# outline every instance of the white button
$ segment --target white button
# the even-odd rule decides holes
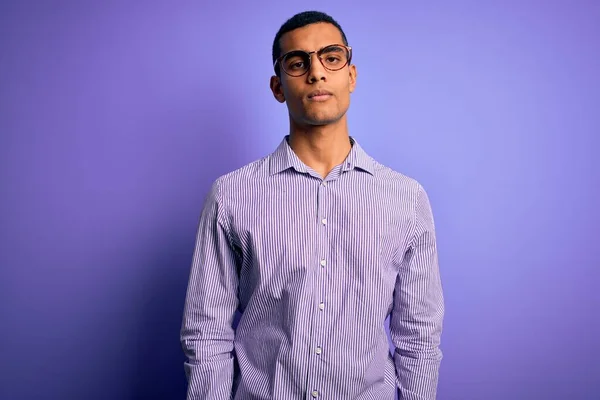
[[[319,307],[320,310],[324,310],[325,306],[326,305],[322,302],[321,302],[318,307]]]
[[[324,217],[321,221],[323,225],[326,225],[327,223],[327,219],[325,218]]]
[[[317,347],[316,350],[316,354],[319,355],[323,352],[322,351],[321,347]]]
[[[327,266],[326,265],[326,261],[327,260],[323,259],[320,261],[320,265],[323,267]]]
[[[319,396],[319,392],[315,390],[313,390],[311,394],[313,398],[317,398]]]
[[[322,184],[323,186],[327,186],[327,182],[325,181],[323,181]]]

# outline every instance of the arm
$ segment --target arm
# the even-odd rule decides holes
[[[433,217],[428,197],[420,185],[415,210],[414,231],[406,252],[397,256],[398,272],[394,294],[394,301],[390,321],[390,330],[392,341],[396,348],[394,358],[400,400],[435,400],[437,389],[439,368],[443,354],[439,348],[444,312],[444,302],[437,257],[437,251]]]
[[[235,254],[232,248],[228,228],[228,221],[219,190],[219,180],[213,184],[201,214],[187,291],[181,333],[181,343],[187,359],[184,366],[188,382],[187,400],[219,399],[230,400],[232,393],[234,366],[233,351],[234,331],[231,324],[238,305],[237,293],[238,283]]]

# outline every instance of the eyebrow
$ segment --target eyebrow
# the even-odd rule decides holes
[[[322,50],[326,50],[324,49],[330,48],[325,52],[339,52],[343,51],[343,48],[338,45],[328,45],[321,49]]]
[[[325,46],[315,51],[321,51],[327,49],[325,52],[327,53],[332,52],[338,52],[342,51],[342,48],[337,44],[330,44]],[[305,49],[295,49],[285,52],[283,52],[282,55],[290,54],[296,52],[301,52],[308,53],[309,51]],[[337,46],[338,47],[333,47],[333,46]]]

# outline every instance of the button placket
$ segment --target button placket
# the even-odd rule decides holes
[[[317,373],[315,372],[321,368],[321,364],[318,360],[322,355],[324,351],[322,346],[323,334],[323,321],[325,306],[325,298],[324,294],[327,272],[325,268],[328,264],[328,236],[329,222],[327,213],[329,206],[328,192],[330,191],[328,183],[324,180],[318,185],[318,202],[317,206],[318,220],[318,227],[317,232],[319,245],[318,250],[320,256],[315,271],[315,294],[316,306],[314,310],[317,314],[314,315],[315,321],[314,325],[315,329],[312,339],[312,354],[311,371],[308,383],[310,389],[312,386],[311,396],[315,399],[320,397],[319,387],[321,383],[316,379]]]

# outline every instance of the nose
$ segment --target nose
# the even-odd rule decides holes
[[[309,83],[318,81],[322,80],[326,80],[326,72],[320,60],[318,55],[315,53],[310,54],[311,59],[310,66],[309,70],[307,74],[307,79]]]

